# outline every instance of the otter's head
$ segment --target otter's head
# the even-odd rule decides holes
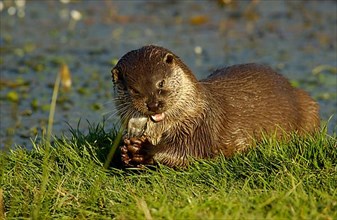
[[[183,100],[179,98],[183,96],[186,85],[186,78],[193,77],[185,65],[180,61],[178,57],[168,50],[164,48],[156,46],[146,46],[139,49],[129,52],[123,56],[112,70],[112,78],[117,90],[116,105],[118,111],[123,120],[128,120],[132,117],[145,116],[150,118],[155,122],[159,122],[163,120],[172,112],[175,105]],[[191,75],[188,77],[185,75]]]

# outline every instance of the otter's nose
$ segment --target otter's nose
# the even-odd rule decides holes
[[[147,107],[149,111],[154,112],[156,112],[162,108],[162,102],[156,101],[152,102],[150,102],[146,104]]]

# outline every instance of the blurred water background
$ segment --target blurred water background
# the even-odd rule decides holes
[[[206,77],[214,69],[228,65],[252,62],[267,64],[289,78],[293,85],[303,88],[318,101],[321,107],[321,116],[324,121],[337,112],[337,51],[336,47],[337,31],[337,1],[312,1],[252,0],[248,1],[218,0],[182,1],[174,0],[148,1],[62,0],[0,0],[0,65],[1,69],[0,88],[0,149],[21,145],[29,149],[33,146],[30,140],[39,140],[46,129],[54,83],[62,65],[71,75],[71,86],[60,90],[56,110],[53,135],[69,134],[69,126],[77,127],[86,133],[88,123],[95,124],[105,122],[106,129],[111,128],[116,122],[112,101],[113,93],[110,70],[119,58],[128,51],[149,44],[161,45],[168,48],[182,58],[199,79]],[[336,131],[337,115],[334,115],[329,124],[329,133]]]

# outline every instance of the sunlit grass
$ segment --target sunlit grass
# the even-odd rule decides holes
[[[57,218],[104,219],[116,218],[121,219],[337,219],[337,156],[336,135],[330,136],[324,131],[314,137],[305,139],[296,137],[290,142],[282,143],[267,139],[258,147],[244,154],[228,159],[221,157],[213,160],[195,161],[188,169],[176,170],[164,166],[142,170],[125,170],[113,168],[105,169],[104,163],[117,134],[117,130],[104,131],[104,124],[90,126],[88,133],[83,133],[76,129],[71,130],[72,136],[68,138],[62,137],[55,140],[50,149],[50,160],[43,166],[43,159],[47,153],[44,144],[35,144],[34,149],[30,151],[23,148],[14,149],[0,157],[1,177],[1,185],[5,214],[8,219],[32,216],[37,204],[34,198],[40,198],[38,218],[43,219]],[[43,168],[50,172],[45,191],[41,194],[41,183],[43,179]],[[111,165],[117,167],[116,157]]]
[[[48,163],[50,162],[50,147],[51,149],[50,143],[52,132],[55,113],[56,107],[56,103],[59,89],[62,78],[62,69],[61,67],[61,71],[57,74],[53,89],[52,99],[51,100],[51,104],[48,121],[47,132],[46,137],[44,141],[44,145],[45,155],[44,153],[42,164],[43,164],[42,169],[42,179],[40,187],[40,189],[36,195],[35,193],[34,202],[35,206],[32,214],[35,219],[39,217],[40,210],[42,203],[44,193],[45,195],[46,186],[48,182],[50,171],[48,167]]]

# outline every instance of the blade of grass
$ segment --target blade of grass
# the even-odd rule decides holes
[[[48,163],[50,163],[50,151],[51,145],[50,143],[52,131],[55,112],[58,93],[60,85],[61,78],[60,73],[58,73],[54,85],[52,97],[51,104],[48,121],[47,131],[47,135],[45,141],[45,153],[43,158],[42,177],[40,189],[35,198],[35,203],[36,205],[34,210],[33,211],[33,219],[37,219],[39,216],[40,211],[42,204],[43,198],[42,200],[44,193],[45,195],[46,187],[48,182],[50,170],[49,171]]]
[[[5,219],[5,209],[3,195],[3,189],[0,188],[0,219]]]
[[[123,133],[125,126],[125,124],[122,124],[117,134],[113,144],[111,148],[104,164],[104,168],[106,168],[106,170],[109,166],[115,153],[118,146],[122,138]]]
[[[57,75],[54,86],[53,90],[52,101],[51,99],[51,104],[48,121],[47,134],[47,138],[46,140],[49,144],[50,142],[52,131],[54,118],[55,112],[56,104],[58,93],[59,88],[61,79],[60,74],[57,74]]]

